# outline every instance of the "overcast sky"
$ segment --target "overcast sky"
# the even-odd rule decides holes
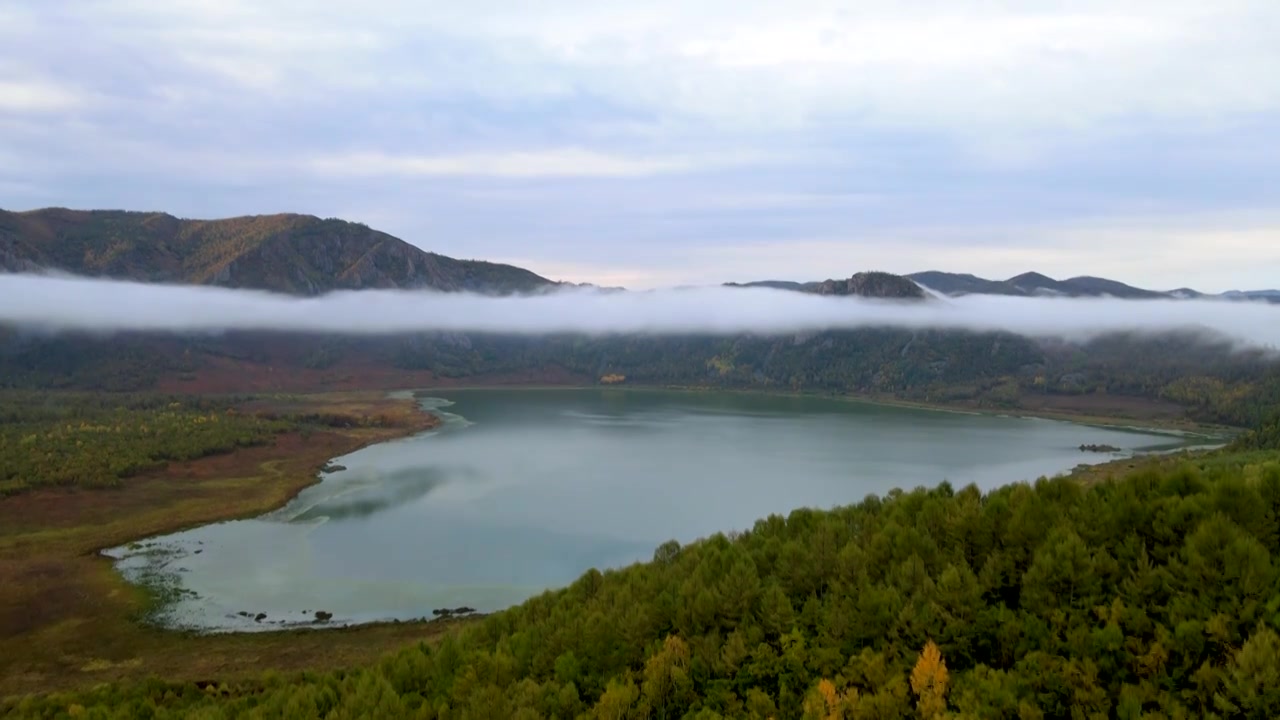
[[[642,287],[769,278],[816,280],[873,268],[897,272],[939,269],[1003,278],[1032,268],[1059,277],[1094,273],[1157,289],[1189,285],[1206,291],[1280,286],[1280,2],[1273,0],[977,1],[541,0],[534,2],[375,0],[344,3],[295,0],[32,0],[0,3],[0,208],[112,207],[208,217],[288,211],[355,219],[446,255],[513,262],[558,279]]]

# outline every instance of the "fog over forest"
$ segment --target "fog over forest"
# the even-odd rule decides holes
[[[69,277],[0,275],[0,292],[7,300],[0,308],[0,323],[52,331],[196,331],[263,330],[373,334],[436,331],[524,334],[577,333],[596,335],[630,333],[673,334],[769,334],[878,327],[1004,331],[1030,336],[1086,340],[1097,335],[1119,332],[1154,333],[1191,330],[1229,339],[1242,346],[1269,347],[1280,344],[1280,305],[1219,300],[1126,300],[1107,298],[1016,297],[972,295],[948,299],[934,295],[921,302],[823,296],[768,288],[708,287],[629,292],[570,287],[537,295],[497,297],[466,293],[395,290],[340,291],[309,298],[238,289],[164,285]]]

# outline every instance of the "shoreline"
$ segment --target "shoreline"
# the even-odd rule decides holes
[[[368,446],[433,430],[440,420],[411,399],[393,399],[380,392],[318,393],[305,397],[259,399],[281,412],[330,412],[352,416],[351,427],[296,428],[276,436],[272,442],[169,466],[128,480],[123,487],[111,489],[48,488],[0,499],[0,572],[17,580],[0,586],[0,608],[27,608],[22,612],[0,613],[0,697],[63,690],[163,673],[190,682],[255,676],[266,666],[284,672],[366,663],[410,641],[432,641],[468,623],[458,618],[326,628],[324,634],[303,627],[251,633],[199,634],[157,626],[144,620],[164,595],[125,579],[105,550],[192,528],[269,513],[291,502],[302,490],[324,480],[318,471],[334,458]],[[375,419],[375,424],[361,425],[359,418]]]
[[[207,520],[185,520],[140,537],[95,549],[92,553],[95,558],[107,562],[113,571],[145,594],[148,615],[165,602],[158,586],[128,579],[116,566],[122,558],[110,555],[108,551],[211,525],[263,517],[286,507],[308,489],[324,482],[326,470],[335,459],[371,446],[411,437],[440,428],[444,423],[438,416],[422,408],[416,397],[402,396],[403,391],[385,392],[385,400],[397,404],[407,404],[410,410],[408,424],[391,427],[372,427],[370,436],[362,438],[339,453],[314,466],[308,482],[292,486],[275,501],[255,509],[247,509]],[[143,621],[137,621],[162,631],[183,634],[205,635],[209,633]],[[324,624],[314,626],[296,625],[254,632],[275,632],[282,633],[326,629]],[[369,623],[348,624],[327,626],[332,629],[343,629],[368,625],[395,624],[390,621],[377,621]],[[338,435],[354,438],[352,434],[335,431]],[[399,622],[411,624],[419,621],[409,620]],[[433,621],[424,619],[420,624],[428,624]],[[395,429],[402,432],[388,432]]]
[[[302,492],[325,482],[323,468],[339,457],[364,448],[438,430],[446,423],[424,400],[441,397],[455,391],[459,393],[505,391],[537,392],[568,391],[577,392],[610,390],[635,393],[674,393],[685,394],[732,393],[736,395],[829,400],[879,407],[974,416],[1039,419],[1161,436],[1188,442],[1207,439],[1207,435],[1189,436],[1188,432],[1137,426],[1127,419],[1113,418],[1108,422],[1083,422],[1078,418],[1059,418],[878,398],[750,389],[639,385],[585,385],[476,386],[404,389],[379,391],[388,402],[411,406],[417,422],[401,428],[404,432],[364,438],[340,454],[317,465],[310,482],[291,488],[291,494],[268,506],[216,519],[175,526],[121,544],[100,549],[97,556],[109,563],[113,571],[157,601],[162,609],[169,601],[163,596],[164,586],[129,577],[115,566],[121,558],[107,553],[130,543],[144,542],[194,528],[267,515],[293,502]],[[135,621],[165,633],[189,636],[289,634],[316,631],[348,630],[388,625],[419,625],[427,627],[465,623],[493,613],[476,613],[454,617],[387,619],[336,622],[303,620],[282,622],[274,627],[252,628],[231,627],[203,628],[173,624],[153,618]],[[1165,455],[1197,448],[1179,447],[1147,453],[1136,449],[1122,458],[1090,461],[1088,454],[1082,455],[1081,463],[1053,475],[1072,477],[1083,467],[1097,467],[1136,460],[1146,455]]]
[[[415,414],[421,416],[421,422],[394,428],[381,427],[369,429],[376,431],[403,430],[404,432],[392,433],[362,438],[347,449],[316,466],[307,483],[297,486],[286,496],[256,510],[251,509],[227,514],[211,520],[188,522],[172,525],[143,537],[136,537],[119,544],[104,546],[93,551],[95,555],[106,558],[105,551],[131,543],[144,541],[153,537],[178,533],[212,524],[255,518],[280,510],[294,500],[305,490],[323,482],[324,470],[334,459],[374,445],[414,436],[441,427],[442,421],[436,416],[420,408],[414,401]],[[347,437],[355,437],[334,429],[335,434]]]
[[[862,395],[750,388],[737,388],[710,386],[631,384],[501,385],[475,384],[444,387],[427,387],[396,391],[411,394],[414,398],[431,397],[434,392],[513,390],[530,391],[585,390],[662,391],[693,393],[726,393],[793,398],[811,398],[863,404],[875,406],[993,417],[1004,417],[1058,421],[1093,427],[1155,434],[1188,439],[1229,440],[1247,431],[1247,429],[1205,424],[1192,421],[1163,421],[1156,419],[1140,419],[1118,415],[1094,414],[1020,408],[1005,409]]]

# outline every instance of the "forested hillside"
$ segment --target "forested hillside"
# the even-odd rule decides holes
[[[0,386],[19,388],[66,388],[129,391],[153,389],[161,381],[172,391],[244,391],[253,387],[295,391],[320,389],[360,379],[388,387],[524,373],[533,379],[561,374],[589,384],[608,374],[629,383],[852,394],[1008,410],[1034,407],[1041,401],[1074,401],[1105,406],[1108,398],[1137,398],[1179,406],[1191,420],[1245,427],[1256,425],[1280,404],[1280,364],[1263,352],[1243,352],[1193,336],[1139,337],[1111,336],[1082,345],[1044,343],[1008,334],[868,329],[855,331],[764,337],[513,337],[441,333],[369,338],[231,332],[217,337],[122,335],[110,338],[70,335],[53,337],[0,331]]]
[[[539,596],[437,645],[410,647],[370,667],[196,687],[153,682],[22,700],[0,707],[14,717],[125,717],[714,718],[1064,718],[1069,717],[1274,718],[1280,713],[1280,463],[1272,433],[1252,436],[1249,447],[1203,457],[1168,470],[1152,468],[1086,488],[1069,479],[1042,480],[982,494],[973,487],[897,491],[830,511],[804,510],[760,520],[749,531],[659,547],[651,562],[605,573],[590,571],[569,588]]]

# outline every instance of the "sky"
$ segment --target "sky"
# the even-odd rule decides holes
[[[873,269],[901,273],[935,269],[1002,278],[1033,269],[1057,277],[1094,274],[1157,289],[1191,286],[1208,292],[1280,286],[1280,15],[1276,0],[862,0],[858,2],[729,0],[541,0],[535,3],[414,0],[315,3],[298,0],[35,0],[0,4],[0,207],[17,210],[51,206],[156,210],[196,219],[292,211],[359,221],[447,256],[513,262],[555,279],[639,288],[766,279],[817,280]]]

